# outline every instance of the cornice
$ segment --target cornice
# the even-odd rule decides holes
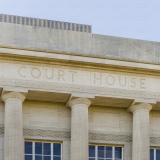
[[[69,65],[72,63],[72,66],[77,67],[77,66],[81,68],[87,68],[98,69],[103,71],[106,67],[111,69],[113,70],[117,70],[121,71],[125,73],[125,72],[136,73],[138,72],[145,75],[152,75],[156,73],[159,75],[160,71],[160,66],[156,64],[143,63],[127,61],[122,61],[118,59],[101,58],[95,57],[87,57],[82,55],[84,54],[79,55],[75,54],[76,55],[67,54],[56,51],[51,53],[46,51],[37,51],[35,50],[31,51],[27,50],[3,47],[2,48],[0,44],[0,57],[1,61],[6,61],[10,62],[13,61],[17,63],[33,64],[40,65],[48,65],[52,66],[54,63],[58,63],[62,62],[67,64],[65,64],[66,66],[69,61]]]
[[[79,63],[73,63],[70,61],[66,62],[52,61],[33,58],[12,57],[8,56],[4,56],[0,55],[0,62],[5,63],[19,64],[26,65],[31,65],[45,67],[55,67],[74,70],[79,70],[95,72],[104,73],[120,74],[134,76],[147,76],[155,78],[160,78],[160,73],[156,72],[144,71],[129,69],[125,68],[127,69],[119,68],[117,65],[117,68],[104,66],[103,65],[99,66],[95,65]]]
[[[141,59],[134,61],[136,60],[131,59],[133,58],[128,59],[117,57],[112,57],[109,55],[105,55],[105,57],[100,54],[99,56],[98,54],[96,55],[87,54],[84,56],[84,53],[83,52],[79,52],[65,51],[61,50],[47,49],[27,47],[18,46],[9,44],[2,44],[1,42],[0,47],[1,48],[3,48],[14,49],[27,51],[40,52],[54,53],[67,55],[72,55],[92,58],[106,59],[111,60],[116,60],[122,62],[122,63],[127,62],[139,63],[144,64],[159,65],[159,63],[152,63],[147,61],[146,64],[143,60],[139,60]]]

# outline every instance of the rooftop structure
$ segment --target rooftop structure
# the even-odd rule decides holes
[[[79,24],[56,21],[39,19],[34,18],[6,15],[0,14],[0,46],[3,47],[7,46],[8,47],[15,47],[23,49],[32,50],[52,52],[75,55],[81,55],[91,57],[96,57],[114,59],[124,60],[128,61],[148,63],[156,64],[160,64],[160,43],[156,42],[140,40],[125,38],[94,34],[92,32],[92,27],[89,25],[83,25]]]

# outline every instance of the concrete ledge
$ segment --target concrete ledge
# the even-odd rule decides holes
[[[82,63],[87,64],[100,66],[117,67],[121,68],[138,70],[149,71],[160,72],[160,65],[154,64],[133,62],[129,62],[125,61],[115,60],[104,58],[87,57],[83,56],[70,55],[55,53],[43,52],[24,50],[16,49],[4,48],[0,47],[0,55],[2,55],[4,60],[5,56],[8,56],[21,57],[32,58],[32,60],[37,59],[37,60],[40,59],[52,61],[61,61],[77,63]]]

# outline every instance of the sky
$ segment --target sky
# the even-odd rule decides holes
[[[6,14],[22,16],[44,19],[54,20],[68,22],[84,24],[92,25],[92,33],[96,34],[100,34],[113,36],[130,38],[160,42],[160,0],[0,0],[0,14]]]

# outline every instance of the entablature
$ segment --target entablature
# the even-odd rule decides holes
[[[71,96],[76,93],[80,95],[85,94],[93,95],[94,98],[89,98],[93,105],[117,107],[127,108],[135,101],[140,102],[151,103],[154,107],[155,110],[160,110],[160,74],[159,76],[160,69],[159,65],[115,60],[92,57],[88,57],[65,54],[33,51],[14,48],[0,47],[0,88],[9,87],[24,88],[28,90],[26,100],[38,100],[58,102],[66,103]]]
[[[130,91],[114,89],[106,89],[98,87],[90,87],[74,85],[56,84],[37,82],[37,83],[29,81],[15,81],[15,83],[10,81],[0,81],[0,92],[2,93],[4,87],[5,85],[5,91],[8,86],[9,89],[12,85],[12,87],[17,88],[17,90],[22,88],[26,90],[27,88],[28,92],[25,100],[51,101],[54,102],[67,103],[70,98],[71,98],[73,94],[75,99],[75,97],[85,97],[91,100],[91,104],[93,105],[100,106],[106,106],[113,107],[126,108],[130,107],[133,103],[137,104],[138,103],[145,102],[149,103],[153,106],[153,110],[160,110],[160,103],[159,101],[160,97],[160,93],[150,93],[134,91]],[[88,95],[93,95],[91,96],[87,97],[85,96]]]

